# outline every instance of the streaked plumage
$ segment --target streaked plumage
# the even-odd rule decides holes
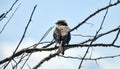
[[[69,33],[70,29],[67,24],[65,20],[60,20],[56,23],[56,27],[54,31],[53,36],[55,40],[56,44],[59,44],[59,47],[58,52],[59,50],[61,54],[62,53],[64,56],[64,47],[63,47],[66,43],[68,45],[71,38],[70,31]]]

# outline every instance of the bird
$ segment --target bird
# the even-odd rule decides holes
[[[59,20],[56,22],[56,26],[53,33],[54,40],[55,38],[56,45],[56,47],[58,43],[59,47],[57,52],[60,52],[63,56],[64,54],[64,50],[65,52],[64,46],[69,44],[69,43],[71,39],[70,28],[68,26],[67,22],[64,20]]]

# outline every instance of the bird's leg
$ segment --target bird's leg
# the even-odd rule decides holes
[[[64,50],[62,40],[61,43],[59,45],[58,51],[57,52],[62,54],[63,56],[64,54]]]
[[[58,53],[62,53],[62,47],[60,42],[58,49],[57,53],[58,51]]]

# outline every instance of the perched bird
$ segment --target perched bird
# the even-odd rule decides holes
[[[64,54],[64,49],[65,51],[64,46],[67,45],[68,45],[71,38],[70,31],[70,27],[69,29],[68,25],[65,20],[60,20],[56,22],[56,27],[53,34],[54,40],[55,38],[56,45],[59,44],[58,52],[60,52],[63,56]]]

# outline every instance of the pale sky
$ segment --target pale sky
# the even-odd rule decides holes
[[[13,17],[5,29],[0,36],[0,47],[1,45],[0,52],[0,60],[1,60],[6,56],[8,56],[13,52],[22,36],[24,29],[28,21],[34,6],[35,5],[37,4],[37,7],[35,11],[31,22],[28,29],[25,37],[21,46],[20,45],[20,49],[27,47],[39,41],[40,39],[43,35],[50,27],[55,26],[55,22],[58,20],[64,19],[65,20],[68,22],[70,28],[71,28],[75,27],[78,23],[82,22],[84,19],[97,10],[109,4],[109,0],[63,0],[19,0],[17,4],[14,6],[12,10],[7,16],[4,20],[0,21],[0,30],[7,21],[12,14],[15,10],[17,6],[21,3],[20,7],[18,9]],[[79,65],[80,61],[80,60],[69,59],[59,58],[61,57],[56,57],[47,62],[46,62],[42,65],[41,69],[50,69],[48,68],[55,69],[77,69]],[[83,25],[76,30],[70,33],[74,34],[91,35],[95,35],[96,31],[97,31],[102,21],[102,19],[105,13],[105,11],[103,11],[101,12],[87,21],[87,23]],[[116,6],[110,8],[105,21],[103,25],[103,28],[100,33],[103,33],[113,29],[119,26],[120,24],[119,17],[120,19],[119,11],[120,13],[120,4]],[[100,60],[98,62],[99,66],[98,68],[95,61],[86,61],[82,64],[84,65],[82,69],[98,69],[96,68],[105,69],[116,69],[120,68],[120,59],[119,57],[117,58],[110,59],[106,59]],[[115,48],[103,48],[98,47],[93,49],[93,53],[92,57],[98,57],[112,55],[116,55],[120,53],[119,49]],[[76,57],[82,56],[85,51],[86,48],[72,48],[74,49],[67,50],[65,53],[65,55],[72,56],[78,56]],[[15,0],[0,0],[0,14],[7,11]],[[111,43],[116,33],[112,33],[112,34],[106,36],[96,41],[96,43]],[[36,53],[31,59],[33,59],[34,60],[29,61],[31,66],[32,67],[41,60],[37,58],[41,58],[44,56],[49,55],[49,53],[42,53],[42,56],[39,56],[40,53]],[[71,44],[79,43],[89,38],[77,36],[72,36],[70,43]],[[51,41],[53,37],[52,36],[53,29],[49,34],[44,40],[45,41]],[[120,42],[120,36],[119,38],[116,43],[116,44],[120,45],[119,40]],[[112,3],[116,2],[118,0],[112,0]],[[36,63],[32,64],[34,63],[30,63],[34,61]]]

